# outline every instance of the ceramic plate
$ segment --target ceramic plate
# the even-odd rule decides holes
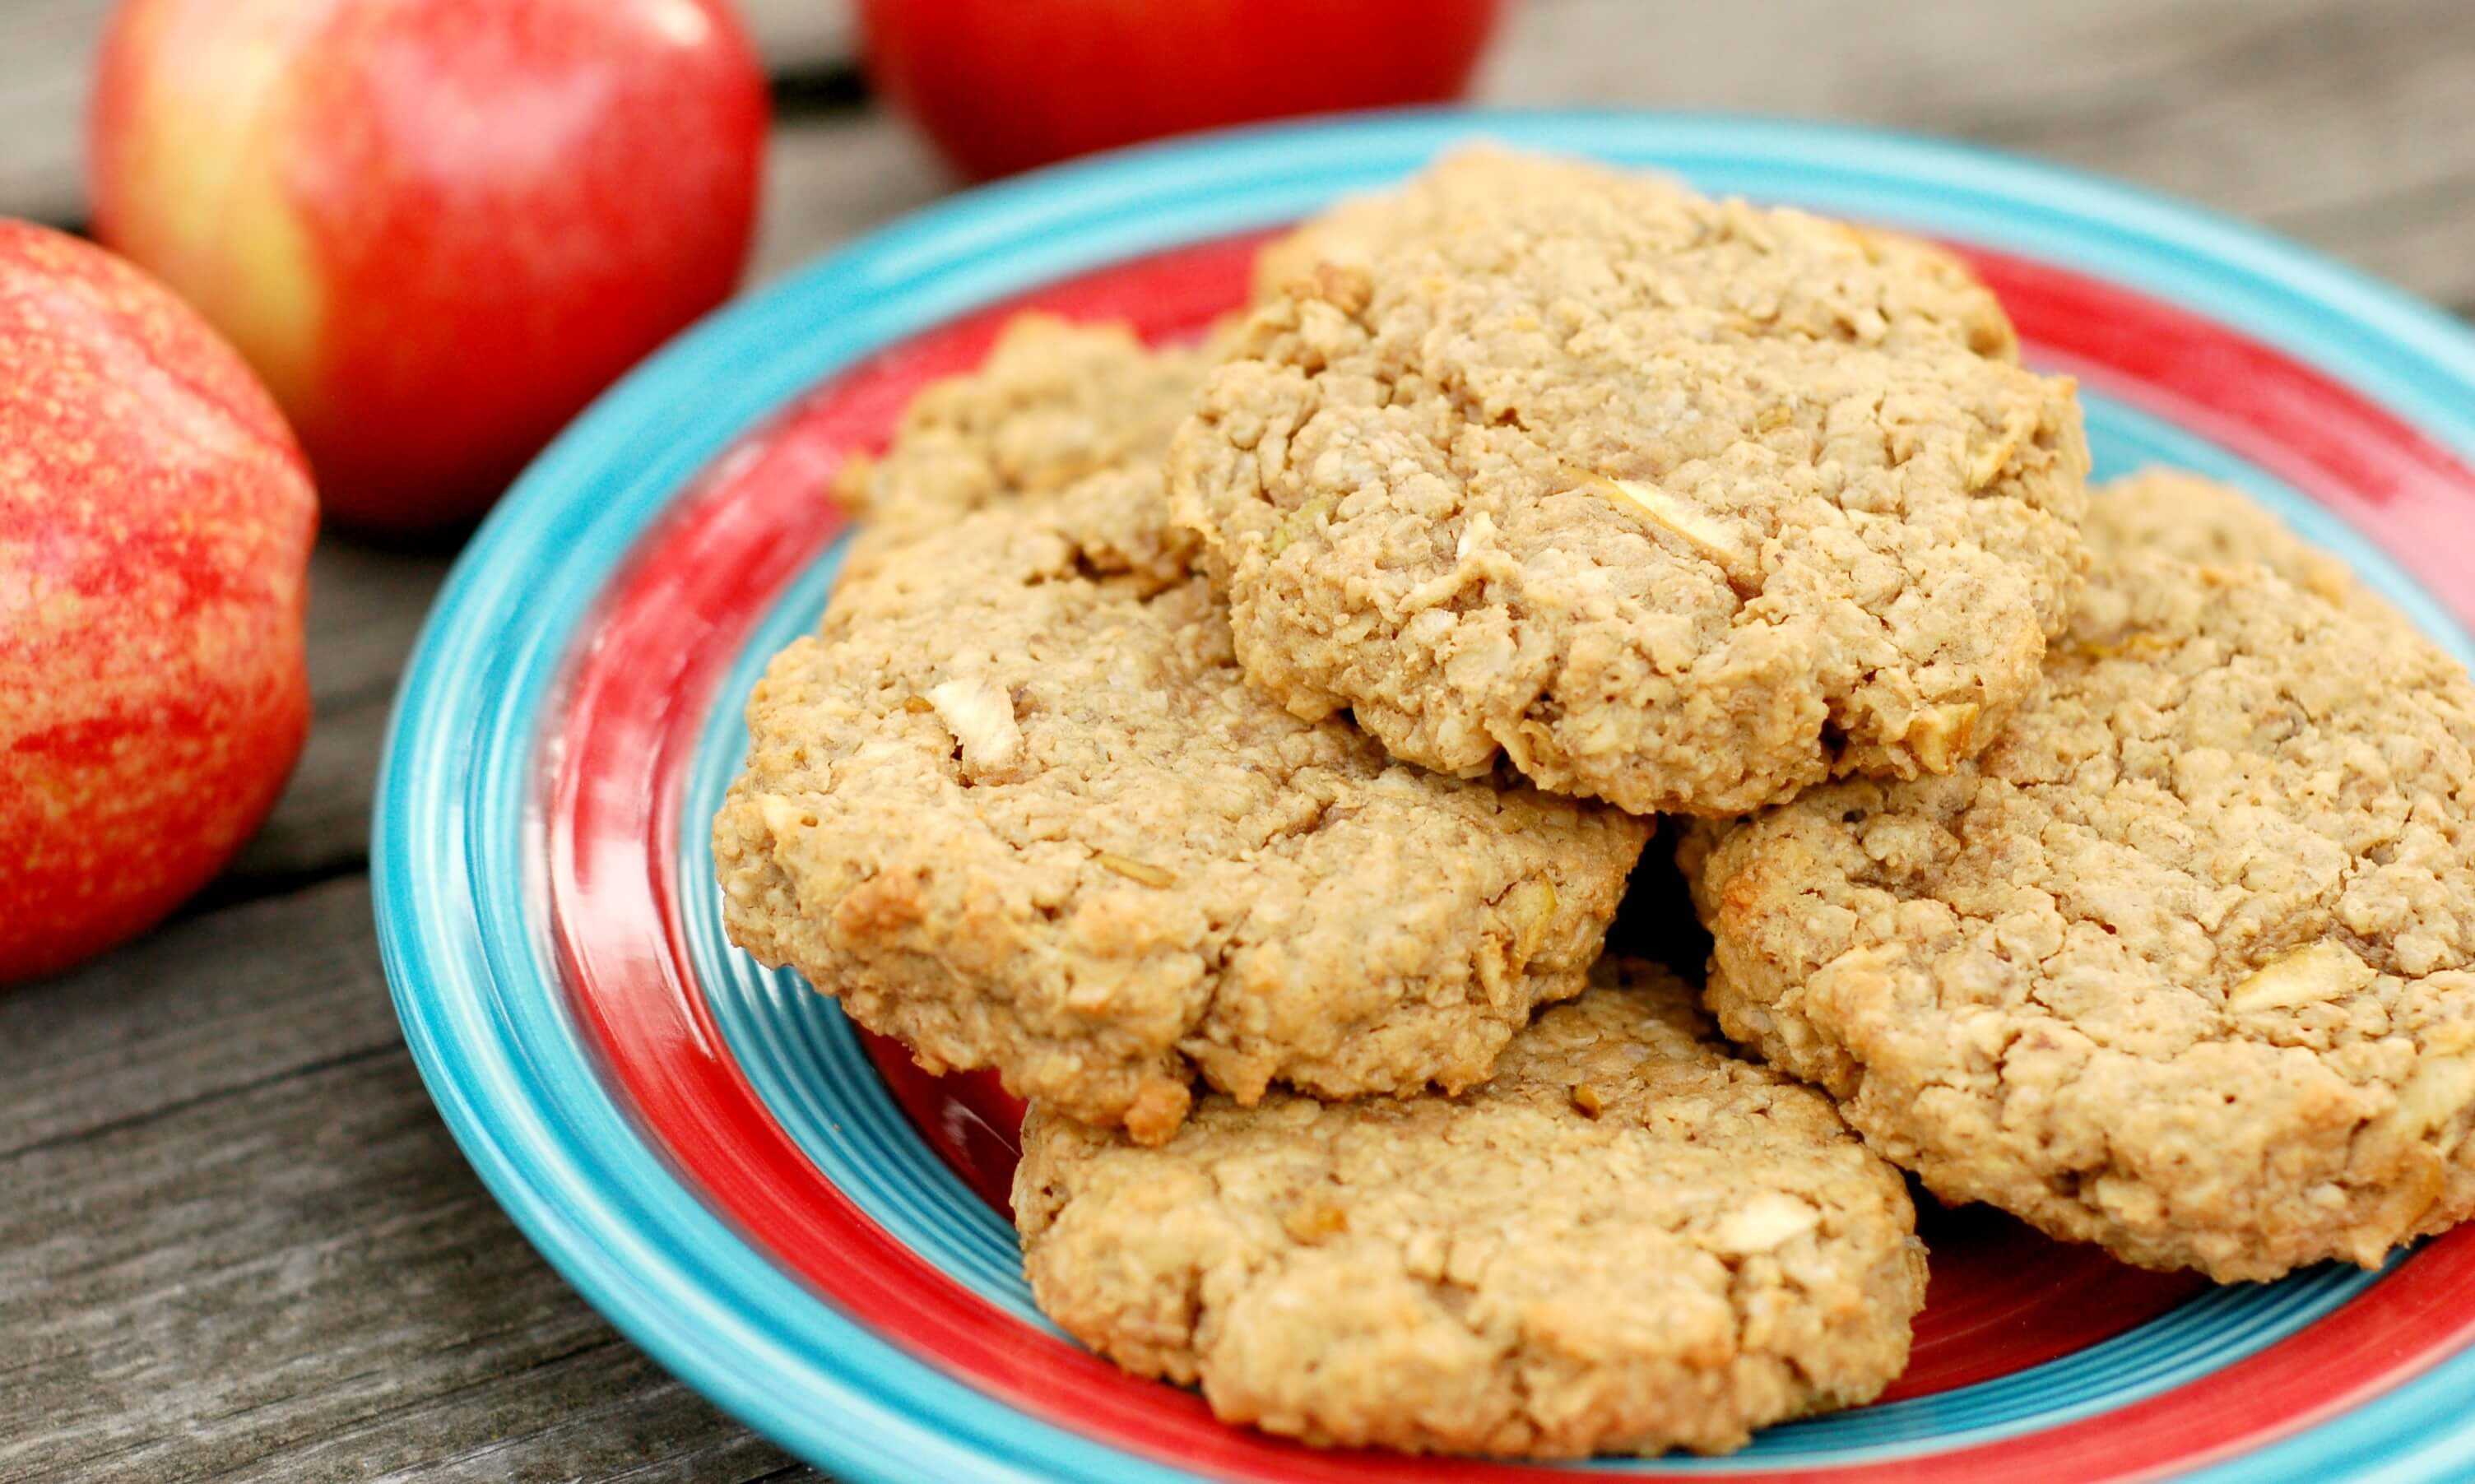
[[[1603,1462],[1556,1470],[1313,1451],[1214,1423],[1194,1395],[1124,1376],[1077,1349],[1035,1313],[1002,1210],[1016,1108],[984,1082],[927,1080],[788,975],[763,972],[722,937],[707,825],[745,742],[741,707],[767,656],[813,622],[834,580],[845,522],[823,492],[842,460],[880,440],[921,381],[972,365],[1007,314],[1029,305],[1185,336],[1240,300],[1252,245],[1343,192],[1385,184],[1470,134],[1679,172],[1701,186],[1915,230],[1955,244],[2002,295],[2036,364],[2080,377],[2099,475],[2171,462],[2242,484],[2384,590],[2463,658],[2475,591],[2475,339],[2435,310],[2263,233],[2123,187],[1948,144],[1809,125],[1644,115],[1425,113],[1219,136],[1100,159],[964,195],[876,233],[712,318],[606,396],[536,464],[476,538],[441,596],[399,696],[377,809],[377,912],[403,1025],[441,1112],[500,1202],[578,1289],[662,1363],[784,1446],[846,1477],[890,1480],[1480,1480],[1728,1473],[1740,1478],[2040,1480],[2167,1474],[2267,1480],[2465,1478],[2475,1455],[2475,1229],[2426,1244],[2375,1274],[2327,1267],[2272,1285],[2221,1288],[2129,1270],[1981,1210],[1928,1215],[1935,1276],[1910,1375],[1876,1406],[1773,1429],[1733,1458]]]

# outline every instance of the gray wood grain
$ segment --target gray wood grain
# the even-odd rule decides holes
[[[523,1242],[454,1152],[400,1043],[370,933],[366,882],[353,877],[181,923],[86,971],[0,999],[0,1481],[195,1478],[742,1479],[810,1476],[665,1375],[607,1328]]]
[[[313,563],[311,665],[319,725],[274,818],[224,880],[168,928],[72,976],[0,996],[0,1481],[286,1479],[747,1481],[817,1478],[669,1379],[577,1301],[499,1212],[452,1147],[400,1046],[377,961],[364,875],[372,774],[395,679],[448,557],[389,553],[330,536]],[[2256,218],[2462,308],[2475,306],[2475,258],[2457,245],[2475,207],[2475,14],[2460,0],[2172,0],[2009,6],[1933,0],[1852,12],[1835,0],[1757,0],[1724,8],[1598,0],[1527,0],[1481,84],[1492,101],[1729,109],[1847,118],[1948,134],[2107,171]],[[795,119],[774,147],[755,276],[769,278],[947,188],[948,179],[906,131],[881,115],[847,110]],[[80,54],[107,0],[0,0],[0,211],[74,219]],[[839,66],[850,48],[845,0],[764,0],[750,8],[776,67]]]

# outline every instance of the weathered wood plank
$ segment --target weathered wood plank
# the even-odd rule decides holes
[[[0,999],[0,1480],[422,1477],[506,1480],[598,1478],[756,1479],[789,1462],[665,1375],[592,1313],[526,1245],[458,1157],[398,1041],[369,932],[367,888],[356,879],[182,923],[103,966]]]
[[[107,16],[118,0],[10,0],[0,7],[0,213],[62,223],[83,219],[82,130],[92,50]],[[777,74],[797,75],[849,63],[857,48],[850,0],[740,0],[740,7],[767,65]]]
[[[368,886],[355,879],[172,925],[68,976],[0,994],[0,1160],[20,1150],[43,1148],[317,1065],[385,1048],[397,1039],[367,912]]]

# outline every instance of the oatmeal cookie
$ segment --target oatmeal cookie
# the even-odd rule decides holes
[[[1089,535],[1111,529],[1139,544],[1115,555],[1129,566],[1182,578],[1193,539],[1163,519],[1162,455],[1218,352],[1215,344],[1148,349],[1122,324],[1083,324],[1035,312],[1010,321],[979,370],[928,384],[909,403],[888,451],[873,459],[854,459],[837,479],[837,497],[862,523],[843,570],[845,580],[874,571],[896,549],[992,502],[1054,497],[1085,517]]]
[[[2405,625],[2297,587],[2255,561],[2197,567],[2147,549],[2111,549],[2097,523],[2097,570],[2071,629],[2047,660],[2046,688],[1984,755],[1942,777],[1832,784],[1736,827],[1700,826],[1680,851],[1714,944],[1708,1000],[1728,1034],[1833,1093],[1869,1142],[1947,1199],[1985,1201],[2146,1267],[2195,1269],[2220,1280],[2266,1279],[2324,1257],[2375,1265],[2400,1244],[2475,1214],[2475,685],[2457,663]],[[2254,545],[2260,532],[2222,523],[2228,555]]]
[[[1059,1325],[1131,1371],[1200,1386],[1218,1416],[1319,1444],[1573,1458],[1597,1451],[1730,1450],[1768,1423],[1871,1400],[1904,1368],[1926,1271],[1904,1181],[1860,1144],[1819,1094],[1727,1053],[1674,976],[1648,963],[1606,961],[1599,985],[1515,1036],[1485,1086],[1461,1096],[1340,1105],[1278,1095],[1252,1108],[1207,1097],[1173,1141],[1152,1150],[1033,1107],[1013,1198],[1036,1299]]]
[[[2297,536],[2276,516],[2244,492],[2183,471],[2155,466],[2092,488],[2084,536],[2092,551],[2147,551],[2202,566],[2265,565],[2296,586],[2341,604],[2359,604],[2367,610],[2381,606],[2376,596],[2369,598],[2346,564]]]
[[[750,753],[716,822],[715,848],[730,935],[767,964],[793,964],[869,1027],[902,1038],[930,1069],[995,1066],[1015,1092],[1158,1141],[1184,1117],[1195,1075],[1249,1103],[1275,1080],[1336,1098],[1475,1083],[1537,1005],[1579,993],[1648,829],[1616,812],[1487,780],[1454,780],[1400,764],[1340,720],[1303,721],[1242,683],[1224,612],[1203,580],[1165,559],[1161,503],[1086,498],[1105,469],[1035,497],[999,481],[973,511],[910,539],[838,591],[819,632],[779,655],[749,702]],[[1091,445],[1094,465],[1129,445],[1108,432]]]
[[[1251,317],[1171,447],[1171,491],[1229,604],[1248,678],[1307,718],[1347,709],[1399,757],[1459,775],[1487,770],[1501,754],[1540,785],[1646,812],[1737,813],[1835,774],[1940,772],[1978,748],[2029,688],[2076,582],[2086,454],[2072,385],[2018,367],[2013,332],[1992,295],[1945,255],[1914,243],[1788,211],[1706,200],[1660,180],[1495,153],[1450,159],[1402,192],[1272,253],[1262,273],[1290,286]]]

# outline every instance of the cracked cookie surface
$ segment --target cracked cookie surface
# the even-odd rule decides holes
[[[2012,329],[1991,294],[1944,254],[1906,240],[1797,213],[1706,200],[1662,180],[1484,151],[1450,158],[1394,196],[1344,207],[1267,252],[1258,280],[1282,292],[1251,316],[1171,448],[1171,491],[1229,604],[1248,677],[1305,717],[1346,709],[1398,756],[1453,773],[1483,771],[1501,755],[1545,788],[1604,798],[1633,812],[1737,813],[1836,774],[1937,772],[1977,748],[2032,685],[2046,637],[2060,629],[2077,572],[2086,453],[2072,385],[2021,369]]]
[[[1319,1444],[1572,1458],[1597,1451],[1727,1450],[1772,1422],[1870,1400],[1903,1369],[1926,1271],[1904,1181],[1859,1142],[1819,1094],[1728,1052],[1675,977],[1650,963],[1607,961],[1586,996],[1546,1011],[1506,1049],[1493,1081],[1462,1096],[1333,1105],[1283,1094],[1251,1108],[1208,1097],[1171,1143],[1152,1150],[1033,1107],[1013,1198],[1036,1298],[1062,1326],[1134,1372],[1200,1385],[1217,1415]]]
[[[2196,567],[2148,548],[2117,548],[2104,520],[2091,523],[2097,567],[2079,614],[2046,664],[2046,689],[1982,756],[1943,778],[1832,784],[1738,826],[1698,826],[1681,854],[1715,941],[1708,999],[1728,1033],[1833,1093],[1867,1139],[1947,1199],[1985,1201],[2144,1266],[2193,1268],[2221,1280],[2266,1279],[2324,1257],[2375,1265],[2400,1244],[2475,1215],[2475,691],[2460,665],[2396,619],[2331,601],[2248,560]],[[2262,535],[2219,521],[2218,556],[2242,556]]]
[[[898,1037],[932,1070],[994,1066],[1015,1092],[1156,1141],[1176,1129],[1196,1077],[1248,1101],[1275,1081],[1338,1097],[1475,1083],[1537,1005],[1579,993],[1648,829],[1618,812],[1485,780],[1455,780],[1401,764],[1341,721],[1305,722],[1243,685],[1223,612],[1204,582],[1166,557],[1161,501],[1091,496],[1092,484],[1146,459],[1139,445],[1095,418],[1087,473],[1054,488],[998,486],[840,585],[818,633],[778,655],[749,701],[750,752],[715,823],[716,856],[730,936],[767,964],[793,964],[870,1028]],[[1002,445],[1011,427],[998,417],[978,436]],[[910,468],[898,443],[879,471]]]

